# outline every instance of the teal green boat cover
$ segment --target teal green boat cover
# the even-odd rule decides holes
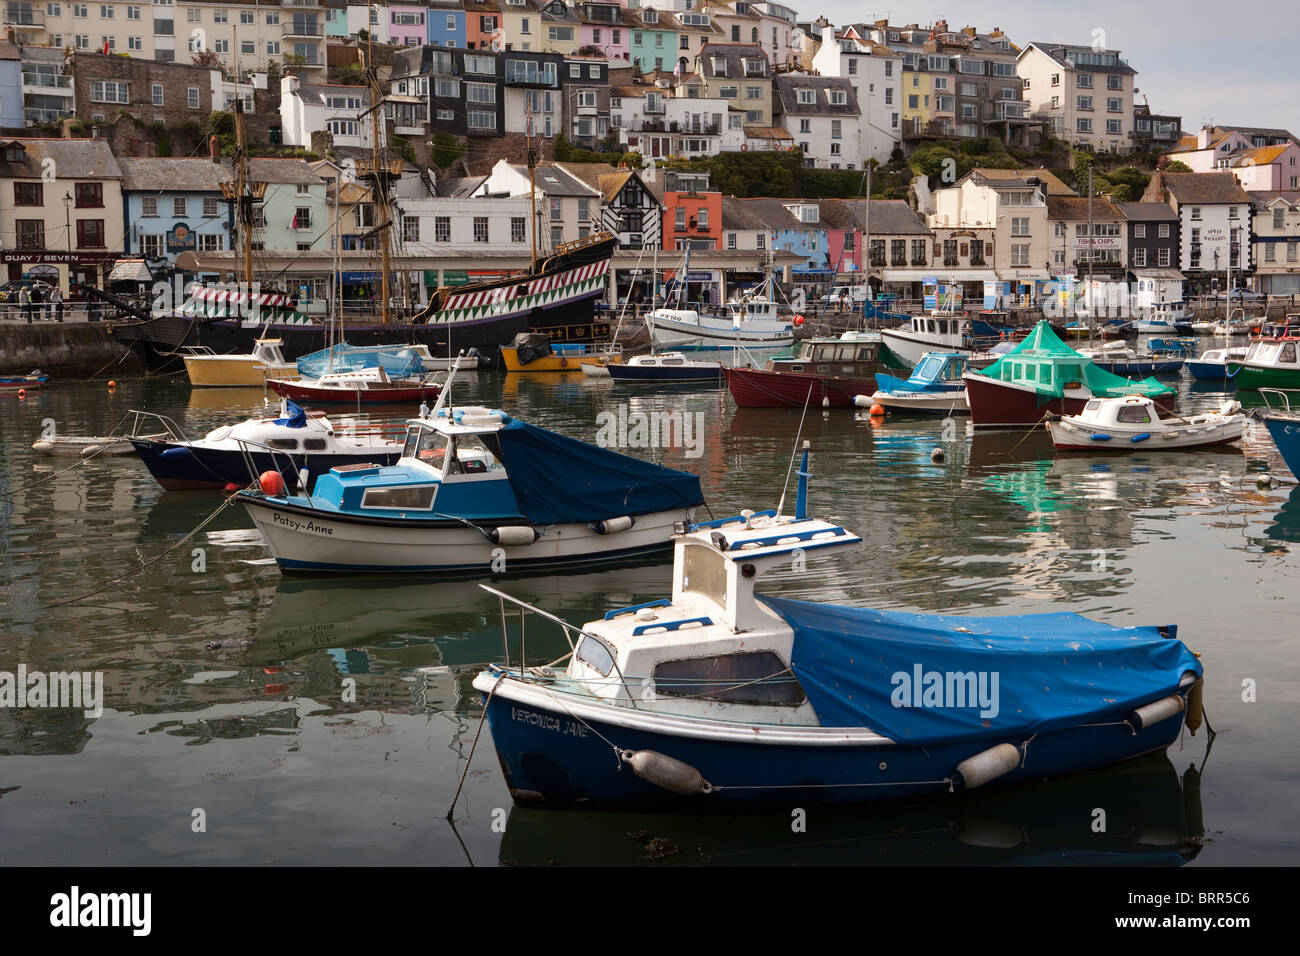
[[[1072,382],[1084,383],[1096,397],[1118,397],[1126,395],[1163,396],[1176,390],[1152,377],[1139,380],[1131,380],[1102,369],[1062,341],[1046,321],[1040,321],[1027,337],[998,361],[979,371],[980,375],[997,380],[1035,388],[1042,401],[1062,397],[1066,385]]]

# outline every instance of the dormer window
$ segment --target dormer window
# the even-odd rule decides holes
[[[798,104],[803,105],[811,105],[815,103],[815,90],[804,88],[800,88],[796,90]]]
[[[644,23],[649,24],[657,24],[657,10],[653,9],[647,9],[642,11],[641,18]]]
[[[9,144],[4,147],[0,154],[0,161],[7,163],[26,163],[26,156],[24,148],[20,145],[14,144]]]
[[[711,62],[713,71],[716,76],[727,76],[727,60],[723,57],[712,57]]]
[[[743,62],[746,75],[751,76],[761,76],[765,74],[766,60],[757,58],[745,58]]]

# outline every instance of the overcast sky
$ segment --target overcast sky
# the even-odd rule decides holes
[[[1118,51],[1138,73],[1136,103],[1148,101],[1153,112],[1182,115],[1184,131],[1194,131],[1205,123],[1285,128],[1300,136],[1300,85],[1294,70],[1300,15],[1294,0],[1236,0],[1232,4],[1207,0],[1147,4],[1128,0],[1093,0],[1087,3],[1068,3],[1061,0],[1022,0],[1016,3],[970,0],[918,3],[893,0],[822,0],[812,6],[837,25],[888,18],[892,25],[929,24],[944,17],[954,31],[970,24],[985,33],[997,25],[1021,48],[1033,41],[1090,44],[1095,30],[1103,30],[1106,48]],[[807,0],[782,0],[798,10],[800,21],[815,19]]]

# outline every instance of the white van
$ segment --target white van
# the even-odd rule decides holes
[[[865,284],[849,286],[838,286],[832,289],[825,299],[827,305],[837,308],[859,308],[869,300],[868,288]]]

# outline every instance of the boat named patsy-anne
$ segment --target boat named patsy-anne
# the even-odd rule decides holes
[[[526,631],[536,635],[539,617],[562,626],[571,648],[566,664],[529,665],[523,633],[518,658],[488,667],[474,679],[513,800],[540,805],[637,806],[695,812],[731,807],[870,802],[903,797],[937,796],[989,784],[1023,782],[1094,768],[1169,747],[1187,722],[1194,733],[1201,715],[1187,700],[1203,671],[1200,662],[1176,636],[1176,627],[1109,626],[1071,613],[966,617],[873,610],[755,595],[755,584],[763,573],[860,544],[861,538],[835,523],[806,517],[806,453],[793,518],[770,511],[682,526],[676,539],[672,597],[616,609],[579,628],[497,590],[504,627],[515,605],[536,614]]]
[[[648,553],[669,547],[675,521],[688,520],[703,501],[697,476],[630,457],[527,424],[501,411],[478,407],[437,408],[409,422],[402,457],[392,468],[369,463],[337,468],[319,477],[311,496],[285,496],[265,489],[240,493],[243,502],[283,572],[396,572],[501,573],[588,563]]]

